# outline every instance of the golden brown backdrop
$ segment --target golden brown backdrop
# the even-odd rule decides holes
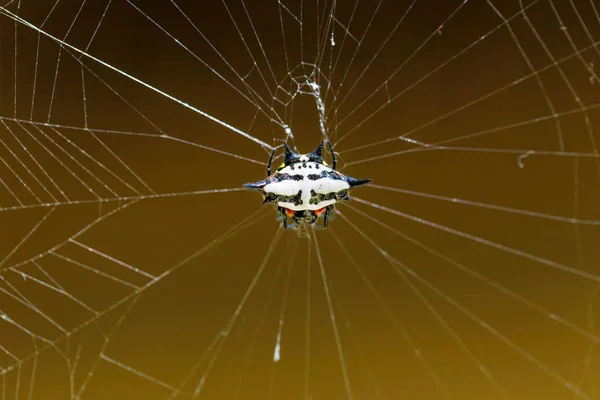
[[[3,0],[0,12],[1,41],[0,138],[0,399],[502,399],[600,399],[599,332],[600,232],[598,136],[600,18],[594,1],[281,1]],[[373,179],[373,184],[356,190],[327,230],[280,231],[274,210],[240,185],[263,178],[271,147],[286,142],[307,153],[322,139],[318,99],[323,101],[326,130],[345,174]]]

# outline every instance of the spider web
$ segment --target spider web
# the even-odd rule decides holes
[[[35,0],[2,1],[2,52],[0,104],[0,399],[366,398],[600,399],[598,342],[600,209],[599,118],[600,13],[593,0],[444,1],[248,1]],[[322,139],[332,142],[342,172],[374,182],[352,193],[352,202],[337,206],[337,217],[326,231],[282,230],[272,207],[260,207],[260,198],[240,185],[263,178],[269,154],[285,142],[306,154]]]

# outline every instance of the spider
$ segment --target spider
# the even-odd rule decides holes
[[[293,152],[288,145],[284,142],[284,161],[277,169],[275,173],[271,174],[271,166],[275,152],[275,148],[271,153],[267,167],[267,178],[255,183],[246,183],[245,187],[259,191],[264,197],[263,204],[277,204],[277,219],[283,221],[283,228],[289,229],[303,223],[312,224],[317,228],[326,228],[335,215],[334,204],[339,201],[349,201],[349,190],[372,181],[368,179],[356,179],[342,174],[336,170],[336,158],[330,142],[328,144],[332,159],[331,168],[324,160],[322,155],[323,147],[322,141],[313,152],[303,155]],[[320,226],[314,223],[323,215],[323,224]]]

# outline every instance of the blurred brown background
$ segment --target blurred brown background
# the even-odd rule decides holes
[[[600,65],[600,21],[594,1],[423,1],[339,2],[287,1],[274,2],[206,1],[4,1],[1,23],[0,156],[0,289],[1,399],[190,399],[202,381],[200,399],[444,399],[599,399],[598,313],[600,190],[597,151],[599,94],[595,65]],[[300,84],[316,80],[325,101],[329,137],[337,143],[340,170],[402,192],[366,186],[353,193],[357,201],[339,207],[340,214],[326,231],[280,233],[273,208],[261,206],[260,195],[239,189],[243,183],[263,179],[269,150],[18,22],[6,12],[15,13],[47,33],[274,147],[286,137],[281,123],[290,125],[298,151],[309,152],[321,139],[315,96],[298,92]],[[453,147],[427,150],[401,139],[354,150],[408,133],[411,139]],[[280,362],[272,362],[281,323]],[[326,273],[329,301],[324,288],[322,271]],[[205,193],[213,189],[233,189],[220,193]]]

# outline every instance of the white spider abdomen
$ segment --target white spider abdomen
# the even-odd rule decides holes
[[[307,162],[290,165],[277,172],[277,179],[264,186],[265,195],[278,198],[277,204],[281,207],[296,211],[305,210],[317,210],[335,203],[341,198],[345,197],[350,186],[344,179],[342,175],[321,164],[309,162]],[[288,197],[284,200],[279,200],[280,197]]]
[[[323,159],[322,152],[324,141],[313,152],[303,155],[293,152],[288,145],[284,142],[283,164],[271,175],[271,166],[275,152],[273,148],[267,167],[267,178],[258,182],[244,184],[247,188],[260,191],[264,197],[263,204],[272,204],[277,205],[278,219],[283,220],[283,228],[288,229],[302,223],[307,224],[314,224],[317,219],[323,217],[323,223],[321,227],[326,228],[329,220],[335,216],[335,203],[340,201],[349,200],[349,193],[351,189],[370,182],[370,179],[356,179],[341,173],[335,170],[337,163],[331,144],[329,144],[332,161],[332,167],[328,166]],[[293,223],[288,222],[292,217]]]

